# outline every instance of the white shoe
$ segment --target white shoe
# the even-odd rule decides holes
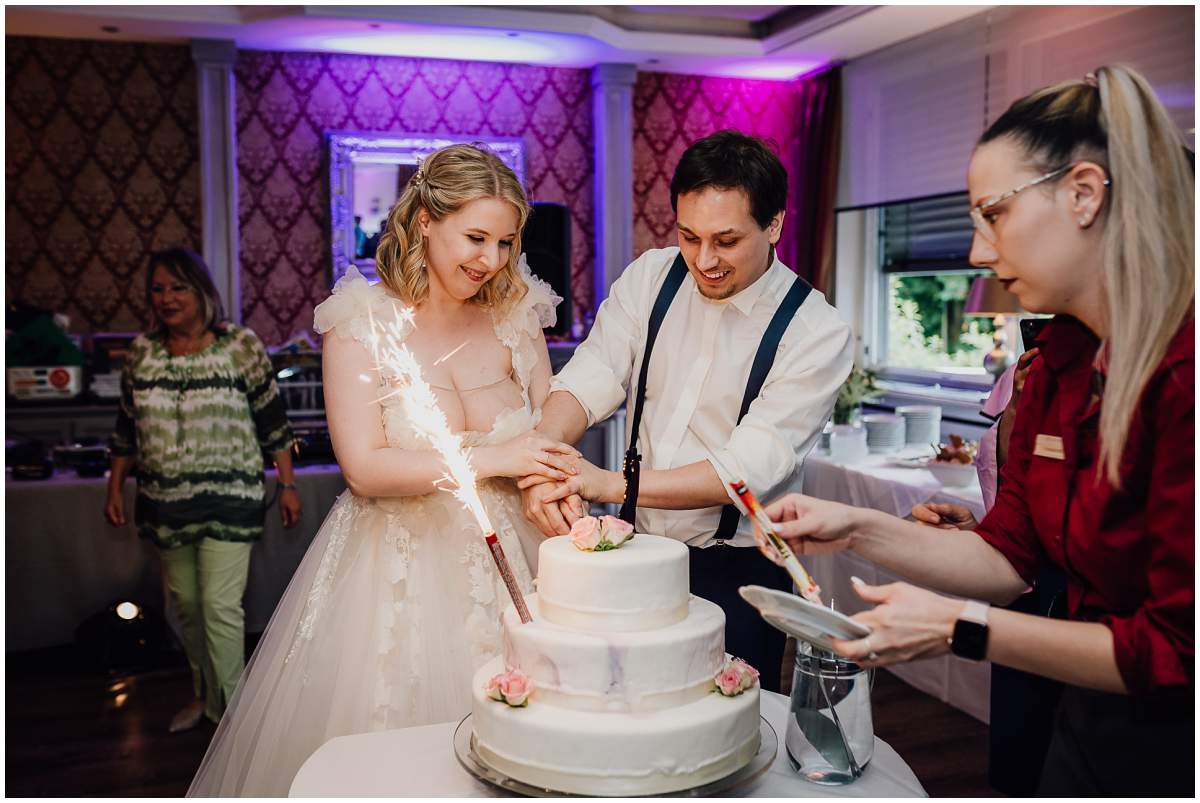
[[[168,729],[170,733],[176,733],[190,730],[197,726],[204,712],[204,705],[203,701],[198,700],[191,703],[176,714],[173,718]]]

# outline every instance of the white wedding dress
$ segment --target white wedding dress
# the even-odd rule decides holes
[[[473,671],[501,651],[500,614],[510,599],[475,521],[448,491],[415,497],[359,498],[346,491],[337,499],[288,586],[247,668],[189,789],[188,796],[285,796],[300,765],[322,744],[337,736],[456,720],[470,712]],[[541,329],[553,323],[558,298],[544,282],[530,275],[521,261],[529,293],[495,328],[497,339],[511,350],[513,373],[524,405],[499,412],[490,430],[462,432],[466,446],[504,442],[534,427],[540,415],[530,402],[530,384]],[[478,490],[521,588],[530,594],[540,534],[524,517],[514,481],[495,478],[482,481]],[[353,269],[315,311],[315,329],[364,342],[369,332],[368,311],[378,320],[390,318],[398,301]],[[429,449],[407,422],[399,396],[381,402],[388,445],[401,448]]]

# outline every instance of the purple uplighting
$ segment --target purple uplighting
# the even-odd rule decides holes
[[[824,68],[828,62],[823,60],[794,60],[778,61],[767,58],[749,60],[731,61],[713,69],[712,73],[727,77],[767,80],[792,80]]]
[[[286,32],[269,43],[256,41],[257,48],[295,51],[308,51],[417,58],[468,59],[473,61],[536,64],[548,66],[585,66],[593,61],[592,46],[583,38],[574,35],[497,29],[469,28],[406,23],[374,23],[367,30],[360,24],[347,24],[341,20],[329,22],[319,34],[306,27]]]

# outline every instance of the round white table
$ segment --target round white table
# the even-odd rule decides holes
[[[447,722],[427,726],[338,737],[323,744],[301,767],[292,784],[289,797],[482,797],[505,796],[501,791],[474,778],[460,766],[453,752],[452,738],[457,722]],[[776,693],[762,692],[761,712],[775,730],[780,745],[773,766],[751,786],[738,790],[738,797],[905,797],[926,796],[925,790],[906,763],[888,744],[876,737],[874,755],[860,780],[845,786],[818,786],[803,779],[791,769],[783,742],[790,699]]]

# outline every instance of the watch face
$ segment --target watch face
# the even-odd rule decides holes
[[[957,656],[977,661],[985,659],[987,646],[988,630],[987,625],[981,623],[963,619],[959,619],[956,623],[951,643],[951,652]]]

